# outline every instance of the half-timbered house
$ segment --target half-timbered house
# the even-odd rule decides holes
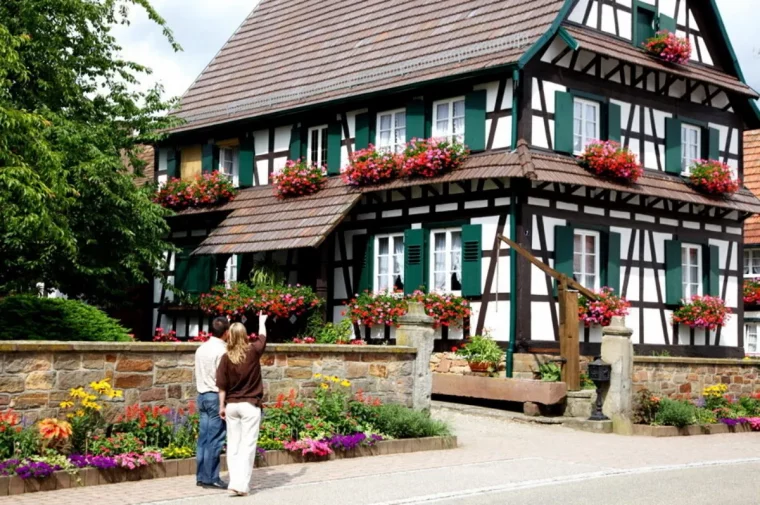
[[[760,281],[760,216],[752,216],[745,221],[744,230],[743,272],[745,280]],[[760,130],[745,131],[743,156],[744,166],[744,180],[746,187],[756,195],[760,195]],[[745,336],[744,345],[746,354],[754,356],[760,355],[760,342],[758,337],[760,333],[760,311],[757,304],[750,303],[746,305],[745,319]]]
[[[553,348],[558,337],[558,316],[554,285],[544,273],[502,247],[495,236],[502,233],[532,250],[539,258],[591,288],[612,287],[633,304],[627,319],[640,353],[665,348],[672,354],[728,356],[742,354],[745,346],[742,297],[743,220],[760,209],[760,201],[745,189],[727,198],[711,198],[690,188],[683,177],[692,160],[705,157],[726,161],[741,178],[743,130],[760,126],[754,100],[759,95],[745,83],[714,0],[370,0],[350,5],[336,0],[262,0],[182,97],[179,115],[186,120],[157,148],[158,181],[219,169],[230,174],[242,190],[234,202],[210,211],[186,211],[171,219],[173,240],[185,251],[169,261],[168,279],[187,292],[203,292],[215,281],[245,278],[255,261],[265,258],[281,263],[292,281],[311,284],[327,299],[327,318],[340,319],[344,302],[363,289],[379,290],[394,286],[460,293],[472,302],[471,334],[487,330],[502,343],[514,339],[521,350]],[[461,169],[427,181],[398,180],[378,187],[348,188],[338,176],[352,152],[370,144],[397,150],[410,138],[460,138],[473,152]],[[589,139],[617,140],[637,154],[646,171],[636,184],[623,184],[596,177],[579,166],[575,157]],[[267,186],[271,173],[299,156],[326,165],[330,179],[325,189],[311,196],[278,201]],[[716,294],[735,312],[728,325],[714,333],[671,325],[670,315],[681,299],[693,294]],[[154,323],[189,336],[209,323],[198,311],[170,305],[171,290],[157,282],[154,300]],[[640,43],[663,27],[689,38],[695,50],[688,64],[669,64],[643,52]],[[593,353],[600,340],[599,328],[582,329],[582,352]],[[441,333],[442,340],[461,338],[461,332]],[[393,337],[391,328],[372,336]]]

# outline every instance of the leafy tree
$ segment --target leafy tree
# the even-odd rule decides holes
[[[175,100],[163,100],[160,85],[145,92],[133,91],[140,78],[151,70],[119,57],[120,49],[110,31],[117,23],[126,24],[129,7],[142,8],[161,29],[174,50],[180,49],[162,18],[146,0],[3,0],[0,4],[0,230],[0,293],[32,291],[38,282],[103,305],[120,302],[127,288],[146,281],[153,270],[163,266],[162,252],[172,247],[161,238],[167,235],[166,211],[151,202],[147,188],[137,188],[123,161],[129,161],[139,176],[145,164],[138,157],[142,144],[158,140],[161,130],[177,123],[177,119],[167,114],[175,105]]]

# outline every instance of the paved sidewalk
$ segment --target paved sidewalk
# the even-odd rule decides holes
[[[308,497],[309,504],[349,504],[372,503],[440,492],[462,493],[466,488],[542,479],[566,478],[573,475],[589,475],[595,472],[608,473],[666,465],[702,464],[706,461],[721,461],[760,458],[760,435],[751,433],[722,435],[664,438],[627,437],[580,432],[557,426],[524,425],[498,418],[474,416],[463,411],[436,410],[436,416],[450,421],[459,437],[460,449],[384,456],[267,468],[254,471],[255,495],[239,503],[290,503]],[[0,505],[86,505],[90,503],[101,505],[170,502],[183,499],[186,504],[206,505],[227,500],[226,493],[196,488],[194,477],[180,477],[30,494],[0,499]]]

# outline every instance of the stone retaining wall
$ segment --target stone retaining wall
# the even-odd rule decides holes
[[[550,361],[559,357],[558,355],[523,353],[516,353],[514,356],[514,371],[513,378],[520,379],[534,379],[540,364]],[[441,374],[449,374],[464,375],[470,372],[467,362],[459,356],[452,352],[439,352],[432,355],[430,363],[430,367],[433,372]],[[587,363],[591,360],[587,357],[581,355],[581,371],[587,371]],[[505,357],[503,354],[499,367],[499,371],[504,375],[505,365]]]
[[[194,379],[194,354],[199,344],[187,343],[121,343],[5,342],[0,345],[0,410],[11,408],[21,413],[28,424],[41,417],[58,416],[58,403],[67,398],[69,390],[108,377],[116,388],[124,390],[124,398],[109,402],[108,410],[113,412],[134,403],[184,407],[197,396]],[[384,401],[411,406],[414,383],[414,362],[417,349],[397,346],[353,346],[270,344],[262,360],[262,368],[265,385],[265,401],[294,389],[302,396],[311,395],[318,385],[313,379],[314,373],[333,375],[351,380],[353,392],[360,389]]]
[[[646,388],[658,395],[674,398],[686,399],[699,397],[704,387],[715,384],[726,384],[730,393],[735,395],[750,394],[760,392],[760,360],[668,357],[655,357],[635,356],[634,361],[633,384],[635,392]]]

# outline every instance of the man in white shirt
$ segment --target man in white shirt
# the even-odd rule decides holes
[[[216,374],[221,358],[226,352],[226,342],[228,337],[229,321],[224,317],[216,317],[212,323],[212,337],[198,348],[195,354],[195,375],[198,394],[197,406],[200,417],[199,435],[197,449],[197,485],[207,488],[226,489],[227,485],[220,477],[220,457],[226,434],[226,423],[219,415],[219,396],[216,384]]]

